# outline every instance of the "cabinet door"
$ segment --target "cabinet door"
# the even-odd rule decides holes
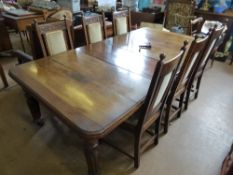
[[[9,35],[6,28],[4,24],[4,20],[2,19],[0,19],[0,39],[1,37],[0,46],[0,51],[4,51],[12,49],[12,45],[10,40]]]

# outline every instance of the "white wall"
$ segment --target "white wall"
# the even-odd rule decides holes
[[[116,1],[114,0],[98,0],[98,4],[101,8],[101,6],[111,7],[116,5]]]

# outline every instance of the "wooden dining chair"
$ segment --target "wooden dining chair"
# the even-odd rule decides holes
[[[129,10],[125,10],[123,11],[114,11],[112,12],[113,22],[112,21],[113,28],[113,32],[114,36],[119,35],[125,34],[126,33],[130,31],[131,31],[131,16]]]
[[[138,169],[140,162],[140,156],[149,146],[153,145],[157,145],[159,140],[160,122],[164,107],[166,99],[174,80],[178,66],[182,59],[186,49],[187,41],[185,43],[178,55],[173,58],[169,59],[165,59],[166,56],[163,54],[160,55],[160,60],[157,64],[155,69],[153,75],[146,97],[144,102],[141,108],[130,118],[128,122],[123,123],[122,127],[130,130],[134,135],[134,154],[133,156],[122,149],[108,142],[111,145],[119,151],[123,153],[128,156],[134,160],[134,167]],[[146,135],[151,136],[150,138],[146,137]],[[136,122],[132,122],[132,120],[136,120]],[[134,125],[131,123],[136,123]]]
[[[197,99],[199,92],[201,82],[204,71],[207,64],[210,58],[214,56],[214,54],[217,50],[218,49],[218,45],[216,44],[225,27],[224,25],[220,27],[217,27],[217,24],[212,30],[210,34],[210,37],[206,45],[202,55],[194,71],[188,86],[186,95],[185,104],[185,111],[188,107],[191,91],[194,95],[194,99]]]
[[[32,28],[34,28],[43,54],[43,57],[49,56],[61,53],[74,48],[73,46],[72,31],[72,23],[68,20],[64,19],[64,20],[50,22],[40,23],[36,22],[32,24]]]
[[[195,19],[191,20],[190,24],[191,23],[190,31],[187,33],[190,35],[195,36],[193,35],[201,33],[201,29],[204,22],[204,21],[203,17],[196,17],[198,18],[193,18]]]
[[[4,88],[8,87],[8,83],[5,75],[4,70],[0,62],[0,74],[4,87]]]
[[[95,43],[101,41],[106,38],[106,32],[104,15],[102,12],[102,15],[86,16],[82,16],[82,24],[84,31],[85,36],[85,40],[86,44],[90,44]]]
[[[176,118],[180,118],[183,107],[184,99],[187,87],[192,75],[192,74],[196,67],[199,60],[202,55],[203,50],[207,42],[208,42],[209,36],[208,36],[203,39],[196,38],[192,43],[186,56],[182,63],[180,65],[178,73],[177,73],[175,81],[172,87],[166,103],[166,108],[164,118],[163,120],[164,124],[164,133],[166,134],[168,131],[169,122],[175,119]],[[174,103],[175,103],[178,98],[178,105],[175,106]]]

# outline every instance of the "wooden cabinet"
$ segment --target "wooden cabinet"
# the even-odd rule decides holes
[[[0,39],[1,37],[0,44],[0,51],[4,51],[12,49],[12,45],[10,40],[9,35],[6,28],[4,24],[4,19],[2,18],[0,18]]]

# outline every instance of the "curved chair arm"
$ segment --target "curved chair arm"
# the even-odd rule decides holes
[[[20,50],[13,50],[12,52],[14,56],[16,56],[18,59],[18,64],[22,64],[33,60],[33,57],[30,55]]]

